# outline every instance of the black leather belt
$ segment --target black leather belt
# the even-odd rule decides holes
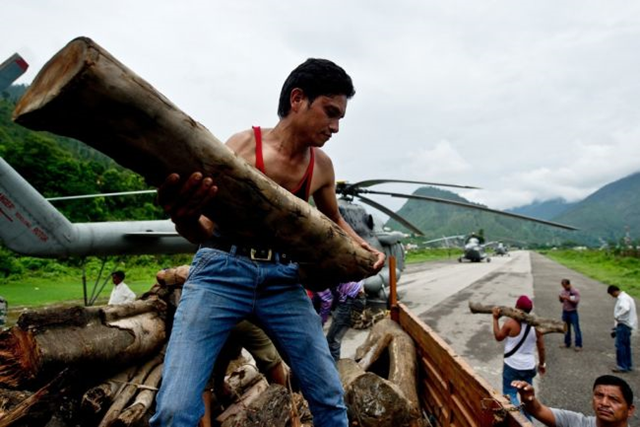
[[[231,242],[215,240],[211,240],[201,244],[202,247],[217,249],[222,251],[232,253],[236,255],[246,257],[254,261],[265,262],[269,262],[287,264],[293,262],[287,254],[277,252],[269,248],[254,248],[232,244]]]

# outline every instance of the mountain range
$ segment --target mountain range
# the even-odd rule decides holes
[[[531,204],[508,210],[510,212],[569,225],[576,227],[578,231],[566,231],[535,223],[504,217],[494,214],[435,203],[412,200],[406,202],[397,213],[410,221],[424,231],[426,240],[453,235],[466,234],[472,231],[482,230],[488,240],[502,240],[515,245],[551,245],[570,244],[592,246],[600,246],[605,243],[616,243],[627,236],[636,241],[640,235],[640,171],[606,185],[581,201],[572,203],[559,199],[544,201],[537,201]],[[432,187],[421,187],[413,194],[470,202],[455,193]],[[385,224],[394,229],[403,229],[402,225],[391,219]]]

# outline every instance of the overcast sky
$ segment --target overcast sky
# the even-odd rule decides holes
[[[376,178],[392,178],[444,182],[480,186],[484,190],[459,193],[472,201],[503,209],[560,197],[572,202],[583,198],[604,185],[640,170],[640,1],[529,1],[325,0],[233,1],[91,0],[16,0],[3,2],[0,30],[0,61],[18,51],[31,66],[18,83],[30,83],[44,63],[74,37],[87,36],[97,42],[222,140],[252,125],[275,125],[278,94],[287,74],[308,57],[325,57],[343,66],[353,79],[357,94],[351,101],[339,132],[324,148],[333,160],[338,179],[354,181]],[[375,189],[412,192],[416,186],[383,185]],[[387,204],[397,210],[402,203],[396,199]]]

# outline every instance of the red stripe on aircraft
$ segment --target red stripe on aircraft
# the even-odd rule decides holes
[[[18,57],[15,62],[23,71],[26,71],[29,65],[28,64],[22,57]]]
[[[0,214],[1,214],[5,217],[11,222],[13,222],[13,219],[8,215],[0,208]]]

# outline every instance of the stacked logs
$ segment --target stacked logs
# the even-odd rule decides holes
[[[161,378],[165,345],[185,275],[181,269],[168,270],[162,284],[157,284],[133,303],[117,306],[85,307],[56,307],[24,312],[14,327],[0,334],[0,426],[146,426],[153,412],[155,397]],[[374,326],[368,339],[358,351],[357,361],[342,359],[338,366],[346,393],[345,400],[353,425],[382,427],[387,426],[421,426],[420,411],[417,397],[415,348],[411,339],[392,320],[384,319]],[[236,399],[223,405],[214,398],[213,411],[214,425],[225,427],[245,427],[259,425],[290,426],[312,426],[312,418],[305,400],[301,395],[279,385],[269,385],[250,360],[241,359],[230,365],[225,381],[225,387]],[[375,411],[365,403],[372,400],[377,402]]]

